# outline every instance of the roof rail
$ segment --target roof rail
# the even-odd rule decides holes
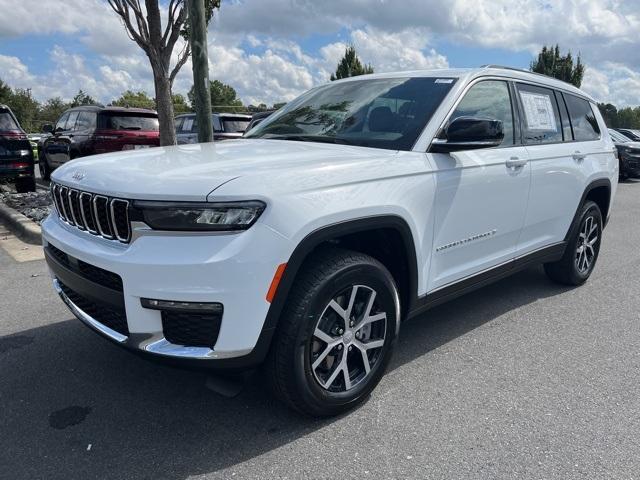
[[[530,74],[540,76],[547,78],[551,78],[553,79],[571,86],[575,88],[575,86],[563,80],[543,74],[524,69],[520,68],[506,66],[494,64],[486,64],[481,66],[481,68],[490,69],[488,68],[498,69],[502,69],[521,72]]]

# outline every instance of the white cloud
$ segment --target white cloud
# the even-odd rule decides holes
[[[560,43],[562,49],[581,54],[587,66],[584,88],[599,99],[634,105],[640,103],[636,88],[640,70],[640,1],[633,0],[451,0],[445,4],[440,0],[250,0],[225,1],[210,26],[211,76],[235,86],[244,102],[272,102],[290,99],[313,85],[326,81],[344,51],[345,42],[354,43],[361,59],[379,71],[447,67],[446,48],[435,50],[433,45],[457,44],[535,53],[543,43]],[[153,91],[153,83],[147,58],[135,43],[128,38],[119,20],[104,0],[0,0],[0,38],[23,38],[26,43],[31,34],[67,36],[68,42],[60,40],[62,46],[50,49],[51,70],[37,76],[26,67],[32,63],[14,56],[0,55],[0,77],[15,87],[31,87],[38,98],[43,99],[54,94],[69,98],[80,88],[107,102],[126,89]],[[184,93],[191,87],[191,66],[188,62],[176,80],[174,91]],[[310,50],[302,48],[311,35],[326,40]]]

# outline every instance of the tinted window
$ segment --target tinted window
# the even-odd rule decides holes
[[[518,84],[517,87],[522,108],[523,126],[523,137],[526,144],[534,144],[559,142],[563,141],[562,127],[555,95],[553,91],[545,88],[522,84]]]
[[[184,117],[179,117],[175,119],[174,123],[174,127],[176,132],[179,133],[182,127],[182,125],[184,121]]]
[[[241,133],[245,132],[250,121],[245,119],[241,119],[225,118],[223,116],[222,121],[223,131],[229,133]]]
[[[251,131],[247,138],[262,138],[288,140],[311,141],[363,146],[396,150],[410,150],[434,112],[456,81],[452,78],[417,77],[413,78],[394,78],[355,80],[331,83],[314,89],[288,104]],[[403,105],[394,111],[391,105]]]
[[[84,130],[88,129],[95,128],[96,120],[96,114],[92,112],[82,111],[78,116],[76,123],[76,130]]]
[[[159,131],[159,125],[157,116],[132,113],[131,114],[118,112],[103,112],[100,116],[101,128],[115,130],[129,130],[152,131]]]
[[[580,141],[597,140],[600,136],[600,130],[594,113],[589,102],[587,100],[568,94],[563,94],[569,111],[575,140]]]
[[[67,120],[64,127],[63,128],[68,131],[73,130],[75,126],[77,118],[78,118],[79,112],[75,111],[76,112],[70,112]]]
[[[69,113],[64,113],[61,118],[57,122],[55,130],[64,130],[66,122],[69,117]]]
[[[504,137],[502,145],[513,145],[514,141],[514,127],[512,107],[510,97],[509,89],[507,83],[503,81],[483,81],[476,84],[467,92],[454,111],[449,120],[450,122],[460,117],[472,117],[502,121],[503,125]]]
[[[9,112],[5,111],[0,111],[0,130],[4,131],[13,130],[19,130],[19,127],[14,119]]]

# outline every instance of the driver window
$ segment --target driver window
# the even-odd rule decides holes
[[[510,95],[507,83],[503,81],[483,81],[472,86],[458,105],[448,121],[451,122],[459,117],[469,117],[482,118],[502,121],[503,124],[504,136],[501,146],[508,146],[514,144],[514,128],[513,115]]]

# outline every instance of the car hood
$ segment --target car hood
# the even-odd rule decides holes
[[[352,171],[366,171],[365,164],[376,159],[380,160],[397,155],[396,151],[328,144],[276,140],[242,139],[214,143],[183,145],[105,154],[73,160],[54,171],[51,178],[56,182],[81,190],[113,196],[135,199],[187,201],[204,201],[210,193],[222,185],[240,177],[252,177],[251,183],[257,186],[263,185],[267,178],[286,178],[290,181],[320,175],[330,167],[333,171],[340,165]]]
[[[633,142],[616,143],[617,146],[631,149],[636,150],[640,150],[640,142],[635,142],[631,141]]]

